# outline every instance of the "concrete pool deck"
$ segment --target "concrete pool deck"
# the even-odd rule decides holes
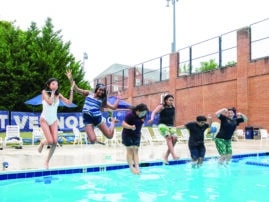
[[[89,166],[109,164],[115,164],[126,163],[126,149],[122,144],[113,146],[110,146],[98,144],[90,144],[84,145],[64,145],[57,148],[50,162],[50,168],[76,167],[77,166]],[[24,145],[22,149],[16,149],[12,147],[7,147],[0,151],[0,157],[1,167],[3,162],[8,162],[9,166],[8,168],[1,170],[4,171],[10,171],[31,169],[44,169],[44,161],[48,154],[48,149],[44,148],[41,154],[37,152],[38,145]],[[233,150],[233,154],[240,154],[264,152],[269,151],[269,144],[264,142],[260,149],[260,140],[246,139],[242,140],[232,142]],[[167,148],[166,144],[155,143],[150,145],[141,145],[139,152],[140,162],[158,161],[162,161],[165,152]],[[189,151],[186,143],[178,142],[175,147],[176,153],[182,158],[190,158]],[[218,156],[214,141],[206,142],[206,156]],[[170,160],[172,160],[170,156]]]

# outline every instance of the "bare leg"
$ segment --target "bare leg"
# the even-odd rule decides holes
[[[170,153],[169,149],[167,149],[167,150],[164,157],[164,162],[165,164],[169,164],[168,161],[168,157]]]
[[[194,168],[198,167],[198,163],[197,159],[193,159],[191,163],[192,167],[193,168]]]
[[[165,160],[168,160],[168,157],[171,152],[171,154],[174,160],[176,160],[180,158],[175,154],[174,149],[174,147],[176,143],[176,138],[170,135],[168,135],[167,137],[166,135],[166,140],[168,148],[168,151],[167,151],[165,156]]]
[[[227,154],[225,158],[226,163],[227,165],[232,157],[232,154]]]
[[[203,164],[203,160],[204,158],[203,157],[199,157],[197,165],[199,167]]]
[[[134,146],[133,150],[134,158],[134,162],[135,168],[138,174],[140,173],[139,165],[139,161],[138,148],[137,146]]]
[[[57,146],[58,145],[54,143],[54,145],[53,143],[50,147],[48,156],[45,162],[45,168],[48,169],[49,167],[49,162],[54,153],[55,150]]]
[[[95,143],[96,141],[96,135],[94,131],[94,126],[90,124],[89,124],[85,126],[85,131],[87,135],[88,139],[91,143]]]
[[[133,174],[138,174],[138,172],[134,166],[134,152],[132,147],[127,147],[127,162],[129,166],[130,170]]]
[[[221,155],[219,159],[218,158],[218,162],[221,166],[223,164],[226,158],[226,155]]]
[[[99,127],[99,128],[102,132],[108,139],[112,139],[114,134],[114,131],[115,123],[119,121],[118,120],[114,118],[111,118],[111,121],[109,129],[103,121],[98,127]]]
[[[44,146],[44,144],[48,144],[50,145],[50,149],[46,160],[45,163],[45,168],[49,169],[49,162],[54,152],[58,142],[58,124],[56,120],[52,125],[48,125],[46,121],[42,118],[41,117],[40,122],[41,126],[43,131],[46,138],[46,140],[42,141],[39,146],[38,151],[41,152]]]
[[[44,140],[40,141],[40,143],[38,147],[38,152],[41,153],[43,149],[44,145],[47,145],[47,142],[45,138]]]

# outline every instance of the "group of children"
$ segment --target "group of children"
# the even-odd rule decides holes
[[[83,115],[83,121],[88,139],[91,143],[96,143],[96,135],[93,128],[98,127],[107,138],[111,139],[114,134],[114,128],[115,124],[118,120],[112,117],[110,126],[108,127],[102,114],[104,108],[116,109],[121,98],[121,94],[119,92],[116,101],[113,105],[107,101],[107,97],[106,86],[102,84],[97,84],[94,92],[82,89],[78,87],[73,79],[71,71],[67,71],[66,75],[71,84],[70,98],[68,99],[58,92],[58,81],[55,79],[50,79],[46,82],[44,90],[42,92],[42,99],[43,109],[41,114],[40,123],[45,135],[46,139],[41,142],[37,151],[41,152],[44,145],[46,144],[50,145],[50,150],[45,162],[45,167],[49,169],[49,161],[53,154],[57,144],[58,133],[57,122],[57,108],[60,100],[68,104],[72,102],[74,91],[85,96],[84,106],[82,111]],[[141,128],[143,127],[146,116],[149,110],[146,104],[138,104],[126,115],[122,125],[122,142],[125,146],[127,151],[127,161],[132,173],[136,174],[140,174],[139,163],[139,157],[138,153],[141,137]],[[179,159],[174,150],[174,147],[177,141],[177,137],[175,123],[175,115],[174,98],[172,94],[167,94],[162,101],[152,112],[148,124],[151,125],[156,115],[159,114],[158,129],[166,140],[167,146],[167,150],[164,157],[164,163],[168,165],[168,158],[170,154],[174,160]],[[216,146],[220,155],[219,164],[228,163],[232,155],[231,140],[232,135],[238,124],[247,120],[246,116],[240,113],[235,113],[235,109],[228,109],[224,108],[216,112],[216,116],[220,121],[220,129],[215,139]],[[197,116],[196,121],[187,123],[179,128],[187,128],[190,134],[188,144],[192,160],[193,167],[198,167],[202,165],[206,150],[204,143],[204,131],[209,128],[212,122],[212,117],[209,115],[208,117],[202,116]]]

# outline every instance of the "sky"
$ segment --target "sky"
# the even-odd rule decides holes
[[[31,22],[35,22],[39,28],[45,25],[45,22],[48,17],[52,19],[52,23],[55,31],[61,30],[64,42],[71,41],[71,46],[70,51],[79,62],[83,63],[83,54],[87,53],[88,59],[84,61],[85,79],[91,81],[111,65],[115,63],[132,66],[167,54],[171,52],[171,46],[173,39],[173,7],[170,0],[170,6],[167,8],[167,0],[68,0],[64,1],[60,0],[0,0],[0,20],[11,21],[15,21],[15,25],[26,31],[30,26]],[[176,13],[176,50],[184,48],[191,45],[249,25],[269,17],[267,0],[175,0]]]

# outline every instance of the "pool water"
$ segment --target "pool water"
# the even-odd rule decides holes
[[[78,201],[82,202],[91,201],[109,201],[118,202],[125,201],[132,202],[141,201],[146,202],[185,201],[190,202],[194,201],[205,202],[225,202],[229,201],[244,202],[267,202],[269,190],[269,156],[263,156],[261,157],[252,157],[233,159],[228,166],[218,166],[216,159],[212,159],[205,162],[201,168],[192,169],[190,163],[169,166],[165,165],[159,166],[142,167],[140,176],[134,175],[127,169],[99,172],[46,176],[35,178],[31,178],[0,181],[0,190],[1,202],[10,201],[50,201],[62,201],[66,202],[71,201]]]

